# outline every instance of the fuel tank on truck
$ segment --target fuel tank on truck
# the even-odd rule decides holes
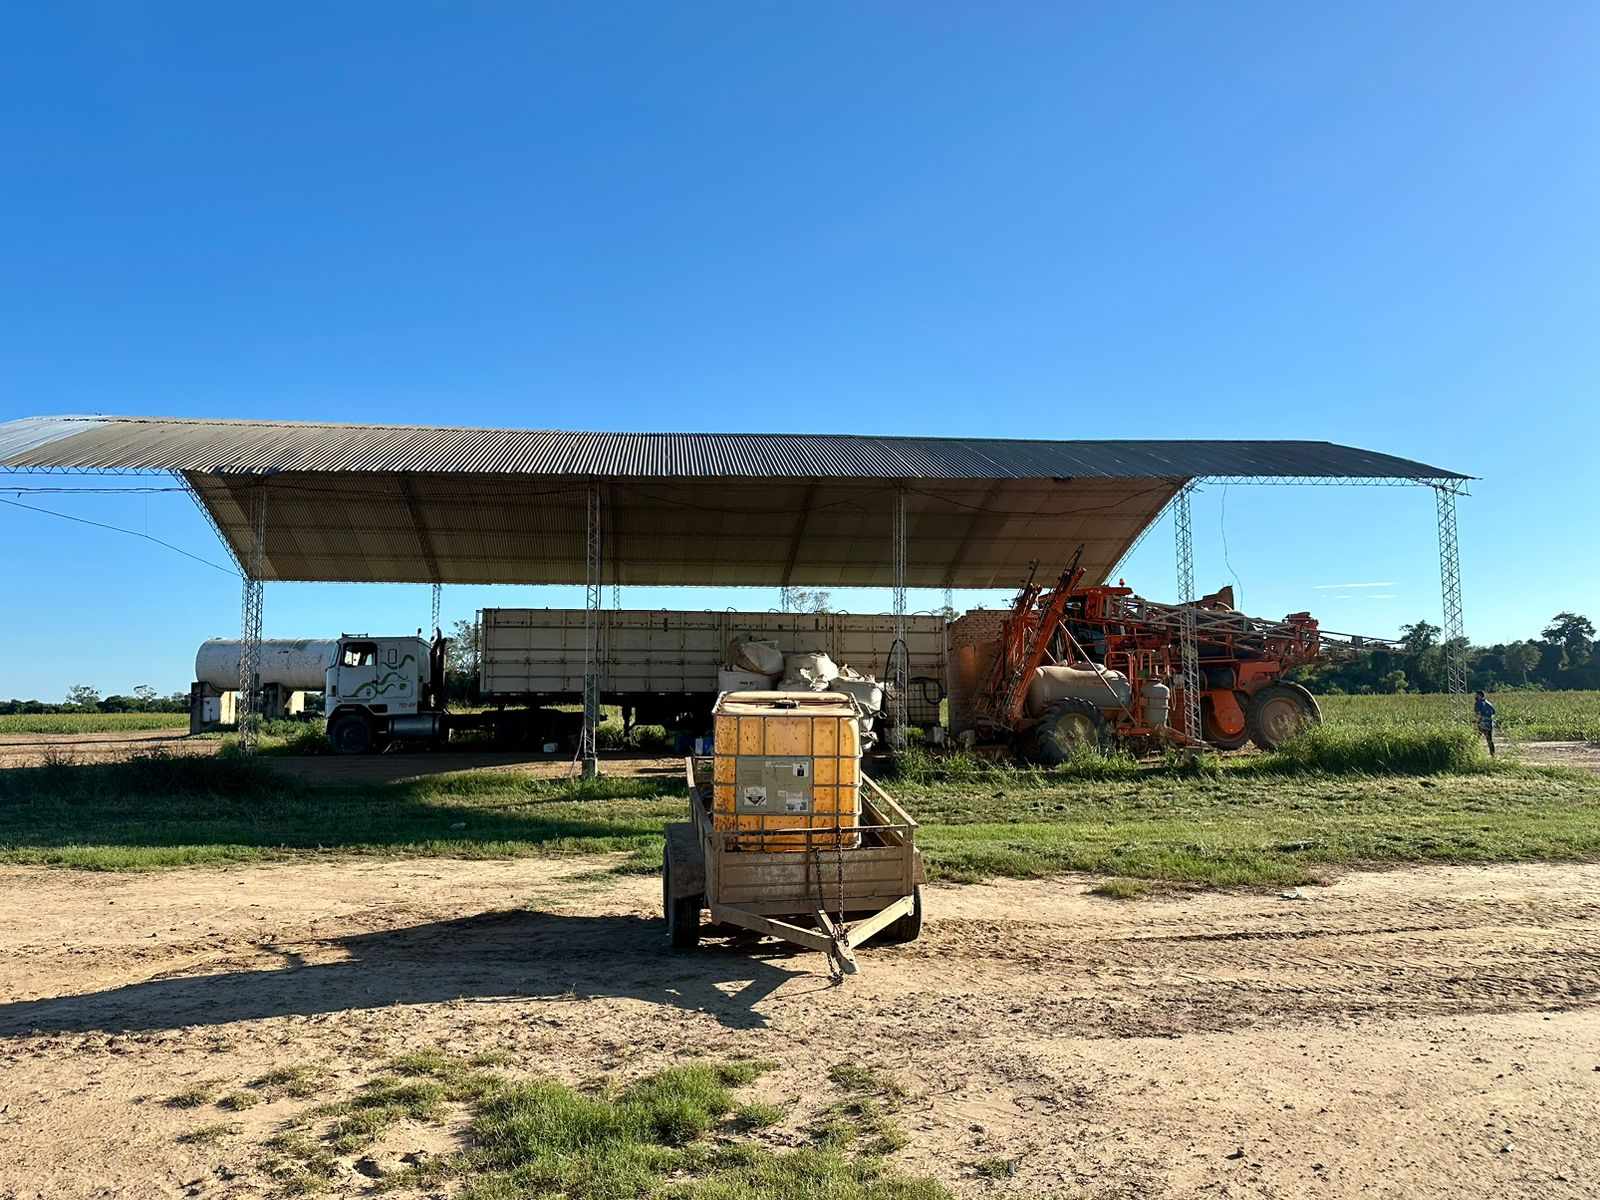
[[[329,639],[264,639],[260,644],[259,668],[260,680],[263,685],[277,685],[288,690],[321,692],[325,686],[325,674],[337,652],[338,641]],[[237,690],[239,685],[240,642],[236,639],[218,639],[206,640],[197,651],[194,680],[221,690]]]

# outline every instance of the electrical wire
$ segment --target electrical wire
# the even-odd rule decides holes
[[[151,535],[137,531],[39,507],[0,497],[0,503],[38,513],[146,540],[214,569],[237,577],[240,573],[232,568],[218,564]]]
[[[1228,490],[1228,485],[1224,484],[1222,489],[1219,520],[1219,524],[1224,562],[1236,585],[1235,604],[1235,609],[1242,609],[1242,582],[1238,574],[1234,569],[1229,558],[1228,542],[1226,530],[1226,502]]]

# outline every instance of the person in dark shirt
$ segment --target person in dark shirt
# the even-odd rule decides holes
[[[1474,708],[1479,730],[1485,738],[1492,758],[1496,752],[1495,739],[1495,707],[1486,697],[1484,691],[1480,690],[1476,692]]]

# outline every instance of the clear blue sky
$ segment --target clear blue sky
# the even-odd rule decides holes
[[[625,429],[842,431],[955,435],[1327,438],[1399,453],[1483,477],[1462,507],[1468,632],[1484,642],[1531,634],[1558,608],[1600,613],[1595,474],[1600,295],[1600,8],[1583,3],[1111,6],[411,3],[264,6],[112,3],[12,6],[0,42],[0,418],[60,411]],[[147,543],[0,505],[1,694],[58,698],[68,685],[185,687],[197,641],[237,630],[237,581]],[[1309,607],[1332,626],[1384,634],[1440,610],[1430,494],[1422,490],[1233,488],[1226,497],[1212,490],[1195,510],[1201,586],[1240,579],[1245,606],[1266,616]],[[415,628],[427,618],[426,588],[278,585],[267,588],[268,634]],[[224,553],[183,496],[23,498],[152,533],[219,561]],[[1172,595],[1171,532],[1158,529],[1129,566],[1129,582],[1155,597]],[[564,589],[447,589],[448,617],[484,604],[570,603]],[[638,592],[624,604],[772,606],[774,595]]]

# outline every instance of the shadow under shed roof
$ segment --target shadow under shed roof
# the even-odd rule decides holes
[[[238,559],[248,554],[252,497],[265,497],[266,580],[569,584],[586,581],[587,498],[592,487],[601,499],[604,581],[622,585],[893,586],[891,537],[896,495],[903,491],[907,515],[907,585],[917,587],[1009,587],[1037,560],[1051,571],[1083,543],[1089,580],[1102,579],[1181,487],[1198,477],[1296,482],[1457,482],[1468,477],[1410,460],[1321,441],[1061,441],[836,435],[619,433],[95,416],[29,417],[0,424],[0,471],[176,474],[186,481]]]

